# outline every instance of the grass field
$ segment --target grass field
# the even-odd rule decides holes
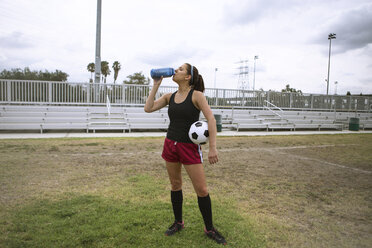
[[[185,230],[171,237],[164,236],[164,232],[173,220],[170,199],[170,188],[163,160],[160,155],[164,138],[90,138],[86,139],[56,139],[0,140],[0,247],[221,247],[207,239],[203,233],[203,222],[192,185],[184,170],[184,210]],[[214,224],[226,238],[230,247],[372,247],[372,134],[347,134],[339,135],[275,136],[257,137],[217,137],[220,161],[217,165],[205,164],[208,185],[212,201]],[[207,145],[203,153],[207,157]]]

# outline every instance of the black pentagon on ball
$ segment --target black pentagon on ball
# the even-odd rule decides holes
[[[204,124],[201,122],[196,122],[195,125],[196,127],[200,127]]]
[[[197,140],[198,136],[199,135],[195,132],[192,133],[192,138],[196,140]]]
[[[209,132],[210,131],[206,130],[205,129],[204,134],[205,137],[209,137]]]

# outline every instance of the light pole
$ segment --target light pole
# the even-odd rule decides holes
[[[94,80],[95,86],[95,103],[98,103],[99,97],[99,88],[101,72],[101,23],[101,14],[102,0],[97,0],[97,11],[96,30],[96,44],[95,63],[95,82]]]
[[[337,95],[337,87],[338,81],[336,81],[334,82],[335,86],[335,95]]]
[[[328,36],[329,42],[330,40],[329,45],[329,55],[328,70],[327,85],[327,94],[328,96],[329,86],[329,82],[330,68],[330,64],[331,48],[331,41],[332,39],[336,39],[336,34],[334,33],[330,33]]]
[[[255,89],[255,76],[256,64],[256,60],[259,58],[257,54],[254,58],[254,72],[253,87],[253,92]]]
[[[215,102],[216,106],[218,102],[218,95],[216,87],[216,76],[218,69],[219,68],[215,68],[214,84],[215,96]]]
[[[218,70],[218,68],[215,68],[214,82],[214,88],[216,88],[216,74]]]

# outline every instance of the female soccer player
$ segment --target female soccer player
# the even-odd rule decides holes
[[[200,145],[195,144],[189,139],[188,132],[191,124],[199,120],[200,111],[202,111],[208,122],[209,136],[209,148],[208,159],[210,164],[214,164],[218,162],[218,156],[216,146],[216,122],[213,114],[204,95],[204,84],[202,76],[199,74],[197,68],[186,63],[176,69],[172,80],[178,84],[178,91],[166,94],[155,101],[156,93],[162,81],[162,78],[154,79],[154,85],[146,101],[144,110],[149,113],[160,109],[168,105],[168,113],[170,122],[163,148],[162,156],[165,161],[171,185],[171,199],[175,220],[165,233],[168,236],[172,235],[184,228],[184,222],[182,216],[182,205],[183,201],[181,168],[183,164],[191,180],[198,199],[198,203],[205,225],[204,231],[207,236],[220,244],[227,244],[224,238],[214,227],[212,221],[212,213],[210,197],[207,188]]]

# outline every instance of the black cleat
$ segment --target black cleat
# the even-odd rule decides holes
[[[221,244],[226,245],[227,243],[224,237],[214,228],[211,229],[213,230],[207,231],[208,230],[204,229],[205,234],[210,238],[214,240],[219,244]]]
[[[175,221],[167,230],[165,233],[166,236],[170,236],[176,234],[174,233],[178,232],[184,228],[184,222],[179,222]]]

